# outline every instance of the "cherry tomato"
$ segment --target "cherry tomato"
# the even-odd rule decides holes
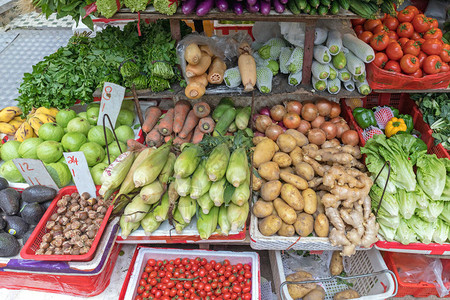
[[[200,297],[203,299],[206,295],[206,291],[203,290],[199,292]]]
[[[430,22],[430,29],[433,28],[438,28],[438,24],[439,26],[437,19],[431,18],[430,17],[428,21]]]
[[[238,270],[242,270],[243,268],[243,264],[242,263],[238,263],[236,266],[236,267]]]
[[[141,274],[141,279],[143,279],[147,280],[148,276],[149,276],[147,272],[143,272],[142,276]]]
[[[142,300],[142,297],[141,296],[137,296],[136,295],[135,300]]]
[[[363,27],[364,27],[364,30],[371,31],[373,31],[374,30],[376,26],[381,25],[382,23],[380,19],[368,19],[370,20],[366,20]]]
[[[242,289],[242,293],[245,293],[243,294],[248,293],[251,291],[251,286],[244,286]]]
[[[354,27],[354,30],[357,36],[363,32],[364,30],[362,25],[358,25]]]
[[[390,71],[396,73],[401,73],[401,68],[398,62],[390,60],[391,61],[388,61],[384,67],[385,70]]]
[[[251,300],[252,298],[252,297],[251,293],[247,293],[243,295],[242,299],[245,300]]]
[[[231,298],[231,294],[228,292],[222,294],[224,300],[229,300]]]
[[[414,14],[414,16],[419,14],[420,13],[418,9],[417,8],[417,7],[410,5],[404,8],[407,9]]]
[[[418,56],[420,52],[420,46],[418,42],[413,40],[409,40],[402,48],[404,54],[410,54],[416,56]]]
[[[245,264],[244,267],[245,270],[251,270],[251,265],[247,264]]]
[[[141,284],[138,288],[137,293],[140,294],[141,294],[145,291],[145,287],[142,285]]]
[[[427,39],[422,45],[421,47],[423,52],[424,52],[429,55],[440,55],[442,51],[443,47],[443,43],[441,40],[435,39]]]
[[[423,33],[429,30],[430,28],[430,22],[429,22],[427,17],[423,14],[418,14],[413,18],[412,22],[411,22],[416,32],[421,33]]]
[[[403,54],[402,48],[399,43],[395,42],[392,42],[391,44],[390,42],[386,49],[386,53],[387,57],[385,59],[384,57],[382,58],[386,60],[384,64],[387,62],[388,58],[391,60],[399,60],[403,57],[404,53]],[[377,55],[379,54],[378,52]]]
[[[416,72],[419,69],[420,65],[419,61],[417,57],[410,54],[405,54],[401,59],[400,61],[400,65],[403,72],[407,74],[412,74]]]
[[[378,33],[380,34],[375,34],[370,41],[370,45],[374,50],[379,51],[385,50],[389,43],[389,38],[386,33]]]
[[[393,40],[397,41],[398,40],[398,36],[396,32],[397,31],[391,31],[387,32],[388,37],[392,40]]]
[[[183,289],[178,289],[177,292],[177,296],[181,297],[185,295],[186,293],[187,292]]]
[[[185,265],[189,263],[189,259],[187,258],[183,258],[181,262],[182,265]]]
[[[170,297],[165,295],[166,296],[161,297],[161,300],[170,300],[171,298]]]
[[[441,72],[448,72],[450,70],[450,66],[446,63],[443,63],[441,67]]]
[[[207,264],[207,260],[204,258],[202,259],[200,264],[203,266]]]
[[[185,299],[190,299],[191,293],[188,291],[186,291],[184,295],[185,297]]]
[[[432,28],[425,32],[425,34],[423,36],[424,40],[434,38],[440,40],[442,40],[442,35],[443,37],[442,31],[438,28]]]
[[[250,279],[252,278],[252,273],[250,271],[246,271],[244,274],[244,276],[245,278]]]
[[[222,264],[220,263],[216,263],[214,267],[214,270],[217,271],[222,267]]]
[[[156,271],[152,271],[149,275],[149,278],[153,278],[157,277],[157,272]]]
[[[441,58],[443,62],[447,63],[450,62],[450,45],[445,43],[440,54],[440,58]]]
[[[216,265],[216,261],[215,260],[211,260],[210,263],[213,267]]]
[[[161,298],[163,296],[163,292],[161,290],[157,290],[154,294],[155,294],[155,298]]]
[[[358,34],[358,38],[366,43],[369,43],[373,36],[373,33],[369,31],[366,31],[362,32],[359,36]]]
[[[423,64],[423,71],[427,74],[435,74],[440,72],[441,70],[442,65],[442,61],[440,57],[436,55],[429,55],[425,60]]]
[[[146,266],[145,268],[145,272],[148,273],[152,272],[153,270],[153,268],[149,266]]]
[[[407,22],[404,22],[400,24],[397,29],[397,33],[400,38],[404,37],[409,38],[413,35],[414,31],[413,25],[411,23]]]
[[[151,289],[151,293],[154,294],[155,294],[158,289],[155,287],[154,287]]]
[[[142,293],[142,297],[144,298],[148,298],[150,295],[151,294],[147,291],[146,291]]]
[[[419,68],[417,71],[411,74],[410,75],[416,78],[421,78],[423,75],[423,71]]]
[[[405,22],[411,22],[415,16],[413,11],[410,10],[405,8],[401,11],[397,12],[397,17],[398,21],[402,23]]]
[[[139,283],[142,287],[143,286],[147,285],[147,281],[143,279],[141,279]]]
[[[386,33],[389,32],[389,28],[382,24],[378,25],[374,28],[373,33],[376,34],[386,32]]]
[[[356,19],[351,19],[352,26],[363,25],[365,23],[366,19],[360,18]]]
[[[229,283],[232,283],[228,280],[226,280],[223,282],[223,286],[225,287],[229,287],[231,284]]]
[[[383,23],[389,30],[394,31],[396,30],[399,24],[399,23],[398,19],[391,16],[387,16],[383,22]]]
[[[181,263],[181,259],[180,258],[176,258],[174,261],[175,266],[176,265],[179,265]]]
[[[155,266],[156,264],[156,260],[152,259],[149,259],[147,263],[149,266]]]
[[[239,285],[235,285],[232,287],[232,291],[236,293],[240,293],[242,290],[242,289]]]
[[[200,277],[204,277],[206,274],[206,270],[204,269],[200,269],[199,272],[198,271]]]

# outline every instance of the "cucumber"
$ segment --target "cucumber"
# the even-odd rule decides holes
[[[331,3],[331,0],[320,0],[321,5],[328,7],[330,7]]]
[[[236,111],[235,108],[231,107],[225,110],[225,111],[217,122],[213,133],[213,136],[224,136],[228,129],[235,119],[236,115]]]
[[[318,14],[317,9],[314,8],[313,7],[309,13],[311,15],[317,15]]]
[[[336,2],[337,1],[342,8],[348,10],[350,7],[350,3],[349,1],[351,0],[336,0],[333,2]]]
[[[296,5],[300,10],[304,10],[306,7],[308,3],[307,4],[307,0],[295,0]]]
[[[330,11],[331,14],[335,15],[339,13],[339,3],[337,1],[333,1],[331,4]]]
[[[320,3],[320,0],[308,0],[308,1],[311,6],[311,8],[315,8],[315,9],[319,7]]]
[[[311,7],[309,3],[308,2],[306,6],[304,10],[303,8],[303,12],[307,14],[309,14],[311,10]]]
[[[300,9],[297,6],[295,2],[295,0],[289,0],[287,5],[289,9],[293,14],[297,15],[301,13]]]
[[[317,10],[317,13],[320,15],[327,15],[328,11],[328,7],[322,5],[321,4]]]

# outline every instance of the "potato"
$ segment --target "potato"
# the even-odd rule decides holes
[[[283,133],[279,135],[277,139],[277,144],[282,152],[288,153],[292,151],[297,145],[295,138],[294,139],[291,135],[284,133]]]
[[[260,164],[260,165],[258,169],[258,174],[263,178],[268,181],[273,180],[278,180],[280,172],[278,164],[275,162],[270,161]]]
[[[277,216],[271,215],[259,221],[258,226],[260,232],[265,236],[271,236],[273,235],[279,231],[282,225],[282,220]]]
[[[289,152],[291,153],[289,154],[292,160],[292,162],[294,165],[299,163],[303,161],[303,152],[301,148],[299,147],[295,147],[293,151]]]
[[[343,258],[340,254],[340,251],[334,251],[331,258],[330,265],[330,272],[332,276],[340,275],[344,270],[343,262]]]
[[[300,192],[294,185],[288,183],[284,183],[281,189],[281,198],[291,207],[295,210],[298,211],[302,211],[304,208],[304,200]]]
[[[272,159],[273,162],[277,163],[280,168],[284,168],[288,167],[292,164],[292,160],[290,156],[288,154],[281,152],[277,152]]]
[[[258,191],[262,188],[261,187],[265,182],[265,180],[255,175],[255,171],[253,172],[252,173],[252,187],[253,191]]]
[[[260,193],[261,193],[261,197],[266,201],[272,201],[276,199],[280,194],[282,183],[278,180],[272,180],[274,181],[269,181],[265,183],[262,185]]]
[[[306,295],[311,291],[316,288],[316,284],[314,283],[307,283],[305,284],[289,284],[287,285],[288,291],[290,295],[293,299],[297,299],[302,298]],[[303,271],[299,271],[297,272],[286,276],[286,281],[301,281],[314,280],[314,279],[310,273]]]
[[[272,158],[274,154],[278,151],[278,147],[276,143],[270,139],[266,138],[265,138],[256,145],[253,155],[253,164],[257,169],[262,163],[266,162],[271,161]]]
[[[314,220],[312,216],[306,213],[302,213],[298,214],[297,219],[294,224],[294,227],[298,235],[302,237],[306,237],[310,234],[312,233]]]
[[[321,286],[317,285],[315,289],[310,292],[305,296],[304,295],[303,300],[321,300],[325,299],[326,294],[324,290]]]
[[[317,236],[320,237],[328,237],[329,233],[329,222],[327,216],[323,213],[319,213],[316,218],[314,222],[314,230]]]
[[[309,188],[302,191],[302,195],[304,202],[304,212],[308,213],[309,214],[314,214],[314,213],[317,209],[317,199],[315,191],[310,188]]]
[[[298,189],[300,190],[304,190],[308,188],[308,184],[306,180],[294,174],[289,173],[282,171],[280,174],[280,178],[287,183],[289,183],[293,185]]]
[[[314,170],[312,167],[312,166],[305,162],[301,162],[297,164],[296,163],[295,168],[296,174],[308,181],[312,180],[314,177]]]
[[[260,199],[254,203],[252,209],[253,214],[258,218],[264,218],[272,214],[273,210],[274,210],[273,203],[273,202],[264,201],[263,199]]]
[[[302,147],[308,144],[309,142],[308,138],[302,133],[294,129],[289,129],[284,133],[291,135],[296,141],[297,146]]]
[[[286,223],[289,224],[293,224],[295,223],[297,219],[297,215],[294,209],[291,207],[284,201],[280,198],[278,198],[273,201],[274,207],[277,212],[278,216]]]
[[[254,137],[253,137],[252,141],[255,146],[260,142],[268,137],[262,136],[256,136]]]
[[[296,173],[295,172],[293,168],[291,167],[287,167],[285,168],[281,168],[280,171],[280,177],[282,172],[286,172],[292,174]]]
[[[283,236],[290,237],[294,235],[295,233],[295,229],[293,225],[287,224],[284,222],[283,222],[281,227],[279,231],[277,233],[278,235]]]
[[[333,296],[333,300],[341,300],[350,299],[359,298],[360,296],[358,292],[352,289],[348,289],[343,291],[342,291],[338,293]]]

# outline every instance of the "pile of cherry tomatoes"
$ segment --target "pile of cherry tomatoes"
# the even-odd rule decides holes
[[[351,20],[355,32],[358,38],[371,45],[376,54],[375,59],[373,63],[380,68],[397,73],[402,73],[419,78],[427,75],[440,73],[449,71],[450,53],[450,45],[443,42],[442,39],[443,33],[438,27],[438,23],[436,19],[427,17],[414,6],[408,6],[404,9],[397,12],[397,17],[393,17],[385,14],[383,18],[374,20],[358,19]]]
[[[227,259],[222,262],[217,262],[213,260],[208,261],[204,258],[198,257],[194,259],[180,258],[169,260],[161,260],[149,259],[141,277],[135,300],[148,300],[152,299],[171,300],[173,299],[180,300],[186,299],[197,300],[205,299],[210,300],[250,300],[252,297],[251,289],[252,285],[252,273],[250,264],[241,264],[231,265]]]

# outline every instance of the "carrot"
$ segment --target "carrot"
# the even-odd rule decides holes
[[[199,124],[195,129],[195,130],[192,137],[192,141],[190,141],[194,144],[197,144],[201,142],[203,138],[204,134],[201,130],[201,125]]]
[[[180,138],[185,139],[188,135],[195,127],[198,124],[199,118],[195,115],[194,110],[190,110],[186,118],[183,128],[179,134],[178,134]]]
[[[128,139],[130,140],[127,140],[128,151],[132,151],[139,152],[146,148],[146,146],[133,139]]]
[[[200,49],[197,44],[193,43],[186,47],[184,56],[186,61],[190,64],[195,65],[199,63],[201,58],[202,53]]]
[[[244,87],[244,91],[253,91],[256,83],[256,64],[254,59],[251,55],[247,53],[244,53],[239,56],[238,63],[238,65],[242,81],[242,83]]]
[[[162,114],[161,110],[157,107],[149,107],[146,111],[145,116],[145,120],[142,126],[142,130],[146,133],[149,133],[153,128],[158,121],[160,117]]]
[[[212,84],[221,84],[223,81],[224,74],[227,68],[225,62],[221,59],[217,57],[215,57],[209,68],[208,75],[208,82]]]
[[[159,134],[158,126],[155,126],[148,134],[146,137],[146,142],[149,147],[158,147],[162,145],[163,141],[163,139],[160,133]]]
[[[197,99],[203,96],[205,92],[206,91],[205,86],[200,83],[196,82],[194,82],[188,84],[185,89],[185,95],[190,99]]]
[[[172,138],[173,140],[173,135],[168,135],[164,137],[164,143],[168,143]]]
[[[188,78],[188,83],[190,84],[196,82],[201,84],[205,86],[205,88],[208,84],[207,74],[205,72],[204,74],[197,76],[193,76],[195,77]]]
[[[193,107],[194,112],[195,114],[198,118],[202,118],[207,117],[210,113],[210,106],[205,102],[197,102]]]
[[[209,133],[213,132],[215,125],[215,124],[214,120],[210,117],[206,117],[201,119],[200,118],[198,127],[200,127],[200,129],[199,130],[204,133]]]
[[[199,47],[201,51],[207,53],[209,56],[213,57],[214,55],[214,54],[208,45],[202,45]]]
[[[188,78],[204,74],[208,69],[211,63],[211,57],[207,54],[204,51],[198,64],[194,65],[190,64],[187,65],[185,71]]]
[[[175,104],[174,111],[174,113],[173,132],[178,133],[181,131],[187,115],[190,109],[190,104],[188,101],[184,100],[180,100]]]
[[[158,130],[163,136],[167,136],[171,134],[173,129],[174,113],[174,109],[170,108],[172,109],[169,109],[161,120],[158,126]]]
[[[179,136],[174,139],[173,144],[176,145],[182,145],[182,144],[190,142],[193,134],[193,131],[190,131],[186,137],[187,138],[182,138]]]

